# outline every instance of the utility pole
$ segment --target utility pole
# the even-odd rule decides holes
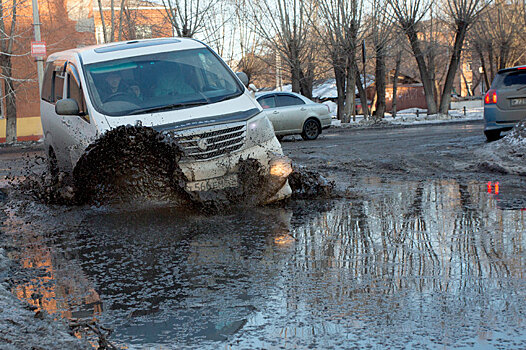
[[[363,88],[365,92],[367,87],[366,82],[366,52],[365,39],[363,39],[362,44],[362,54],[363,74]],[[365,109],[363,105],[362,106],[362,111],[368,110],[367,111],[369,114],[369,108],[367,102]],[[368,115],[367,114],[366,116],[364,112],[364,118],[366,120],[368,119]],[[367,97],[366,95],[364,101],[368,102],[367,101]]]
[[[34,33],[34,37],[36,42],[41,42],[40,22],[39,17],[38,0],[32,0],[33,18]],[[43,57],[39,56],[40,57],[36,57],[37,65],[37,70],[39,86],[39,98],[42,89],[42,85],[44,72],[43,63]]]

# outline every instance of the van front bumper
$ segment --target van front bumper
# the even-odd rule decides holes
[[[202,192],[226,190],[230,188],[235,188],[241,185],[243,174],[243,164],[245,161],[254,160],[258,162],[260,166],[260,172],[266,177],[265,188],[258,189],[264,198],[262,203],[268,203],[289,197],[292,192],[287,180],[292,171],[291,160],[283,155],[280,142],[274,137],[269,140],[257,145],[244,150],[230,153],[214,159],[198,161],[187,161],[183,159],[179,164],[188,181],[186,184],[186,190],[192,192]]]

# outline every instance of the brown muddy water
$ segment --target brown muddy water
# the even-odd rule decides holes
[[[233,209],[220,215],[206,215],[165,206],[132,209],[128,206],[51,206],[34,202],[6,202],[8,217],[2,230],[14,244],[9,254],[21,263],[22,270],[13,281],[13,291],[19,297],[60,317],[79,319],[96,319],[100,325],[113,329],[109,340],[119,348],[275,349],[428,348],[526,349],[526,215],[526,194],[508,188],[505,182],[438,180],[415,182],[393,182],[378,178],[368,178],[353,184],[348,198],[328,201],[297,200],[278,206]]]

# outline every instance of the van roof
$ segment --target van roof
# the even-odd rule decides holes
[[[161,52],[199,48],[205,47],[204,44],[194,39],[170,37],[166,38],[144,39],[109,43],[107,44],[95,45],[72,49],[52,54],[48,57],[48,61],[53,61],[61,58],[65,56],[80,56],[84,63],[92,63],[128,57]]]

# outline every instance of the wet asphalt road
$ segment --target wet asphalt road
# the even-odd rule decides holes
[[[235,208],[221,215],[207,215],[164,206],[79,207],[49,206],[13,196],[2,206],[9,215],[2,229],[11,245],[11,255],[20,262],[26,273],[15,282],[14,293],[39,307],[66,318],[95,319],[114,330],[109,339],[119,347],[135,348],[334,349],[367,348],[425,348],[526,349],[526,280],[526,216],[525,183],[522,177],[477,171],[474,150],[485,145],[480,122],[434,126],[369,130],[330,130],[314,142],[283,141],[284,150],[292,159],[337,181],[341,196],[330,200],[299,200],[263,208]],[[15,155],[0,149],[0,158],[19,172],[23,164]]]

